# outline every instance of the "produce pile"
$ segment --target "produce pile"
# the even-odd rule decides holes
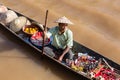
[[[74,60],[68,60],[67,58],[66,63],[66,64],[74,70],[81,73],[81,72],[85,74],[87,76],[93,79],[100,80],[120,80],[120,76],[119,76],[114,72],[114,68],[113,68],[108,64],[104,58],[100,58],[99,60],[96,60],[95,57],[91,56],[86,53],[79,53],[76,55],[75,56]]]
[[[38,28],[33,25],[29,25],[25,26],[26,27],[22,30],[26,33],[32,35],[38,32]]]
[[[44,29],[42,24],[40,24],[36,22],[31,22],[24,16],[19,16],[16,14],[17,13],[11,10],[8,10],[6,6],[2,5],[0,5],[0,23],[4,25],[9,27],[10,29],[16,33],[22,32],[22,34],[24,34],[29,38],[31,43],[37,46],[42,46],[43,40],[42,30]],[[45,43],[45,45],[47,45],[51,42],[51,38],[47,37],[49,38],[46,38]],[[23,36],[24,38],[24,35]]]

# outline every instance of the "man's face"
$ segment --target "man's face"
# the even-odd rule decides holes
[[[59,23],[59,29],[61,30],[65,30],[66,26],[68,26],[68,24],[64,23]]]

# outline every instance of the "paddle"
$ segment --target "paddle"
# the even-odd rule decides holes
[[[45,32],[47,28],[46,27],[48,14],[48,10],[46,10],[45,22],[43,34],[43,38],[42,51],[42,56],[44,53],[44,49],[45,39],[45,35],[44,30]]]
[[[109,65],[107,61],[103,58],[102,58],[106,65],[113,71],[115,69]]]

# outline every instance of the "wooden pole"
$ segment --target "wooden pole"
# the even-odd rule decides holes
[[[47,28],[46,27],[47,23],[48,11],[48,10],[46,10],[45,22],[43,34],[43,38],[42,51],[42,56],[44,53],[44,47],[45,41],[45,37],[44,30],[45,32]]]
[[[110,66],[104,58],[102,58],[106,65],[113,71],[113,67]]]

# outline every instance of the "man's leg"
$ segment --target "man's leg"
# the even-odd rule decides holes
[[[69,59],[72,60],[73,60],[73,57],[74,55],[71,49],[70,49],[68,53],[69,53]]]
[[[68,51],[68,54],[67,52],[63,58],[63,61],[66,61],[66,59],[73,60],[73,57],[74,55],[71,49]]]

